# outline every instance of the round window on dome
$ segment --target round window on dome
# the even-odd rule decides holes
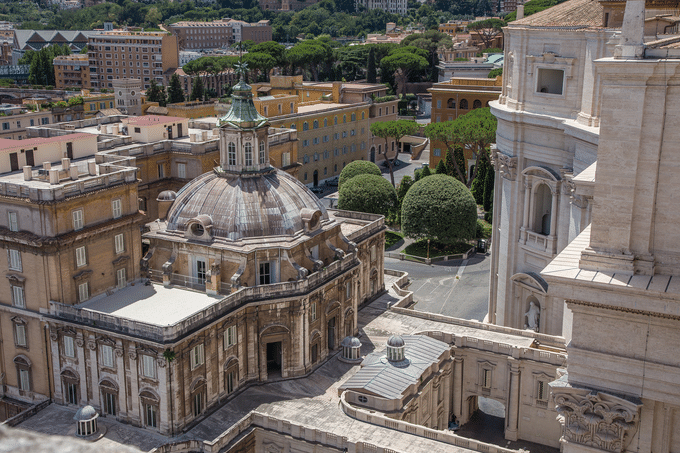
[[[359,397],[358,395],[358,400],[360,403],[364,403],[364,404],[368,402],[368,400],[366,396],[360,395]]]
[[[205,232],[205,230],[202,224],[198,223],[194,223],[191,227],[191,231],[193,235],[198,236],[202,236]]]

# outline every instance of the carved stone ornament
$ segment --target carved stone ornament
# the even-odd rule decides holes
[[[137,355],[136,350],[132,349],[130,349],[128,354],[131,360],[135,360],[137,359]]]
[[[96,348],[96,343],[93,341],[88,341],[87,344],[87,348],[91,350],[95,350]],[[80,348],[82,348],[84,344],[85,344],[83,339],[81,338],[77,338],[76,341],[76,345]]]
[[[162,357],[161,358],[157,358],[157,364],[160,368],[164,368],[166,365],[166,359]]]
[[[639,419],[639,412],[642,405],[604,393],[570,387],[555,387],[551,386],[559,421],[562,426],[564,441],[571,442],[618,453],[624,451],[630,442],[638,427]]]
[[[500,174],[503,178],[511,181],[515,180],[517,173],[517,157],[511,157],[499,152],[497,154],[496,152],[497,162],[500,167],[499,170]]]
[[[115,348],[115,353],[117,357],[123,357],[124,352],[122,348]]]
[[[50,338],[51,340],[56,342],[58,339],[58,335],[56,331],[52,330],[50,330]]]

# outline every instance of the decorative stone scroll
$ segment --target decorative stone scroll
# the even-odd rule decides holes
[[[507,180],[514,181],[516,177],[517,173],[517,157],[511,157],[497,151],[496,155],[497,165],[499,165],[499,172],[502,177]]]
[[[557,418],[562,426],[563,432],[562,440],[618,453],[623,452],[630,442],[638,427],[641,402],[637,403],[604,393],[570,387],[551,387],[556,410],[559,414]]]

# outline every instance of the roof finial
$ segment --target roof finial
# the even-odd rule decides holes
[[[243,63],[242,60],[242,42],[239,42],[239,62],[234,65],[235,69],[237,73],[240,73],[239,80],[239,81],[243,82],[245,77],[245,73],[247,69],[247,63]]]

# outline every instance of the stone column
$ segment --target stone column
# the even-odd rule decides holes
[[[530,190],[529,213],[529,217],[528,222],[526,226],[526,228],[531,230],[533,231],[535,227],[535,225],[533,225],[535,214],[534,200],[535,196],[535,190],[534,192],[535,187],[532,187]]]
[[[452,404],[452,413],[460,420],[462,416],[463,370],[463,358],[459,356],[454,356],[453,371]],[[454,354],[459,353],[458,349],[454,347]]]
[[[559,192],[556,188],[552,193],[551,213],[550,236],[554,237],[556,236],[557,218],[556,220],[557,214],[558,194]]]
[[[131,404],[129,415],[134,424],[137,423],[141,425],[141,418],[139,406],[139,391],[138,368],[138,355],[133,344],[130,348],[128,352],[130,376],[131,392],[131,396],[129,400]]]
[[[78,371],[80,379],[79,392],[80,390],[80,404],[85,404],[88,402],[87,393],[88,382],[86,370],[85,347],[85,343],[81,334],[78,334],[75,341],[76,349],[76,353],[78,360]],[[94,362],[90,361],[90,364],[93,369],[97,369],[96,354]],[[92,385],[97,385],[94,381]],[[55,389],[57,384],[55,380]]]
[[[626,3],[622,28],[622,32],[621,43],[615,49],[615,58],[642,58],[644,55],[644,31],[645,9],[645,0],[627,0]]]
[[[60,373],[61,366],[60,365],[60,359],[58,339],[58,335],[56,331],[50,329],[49,333],[50,337],[50,346],[52,357],[52,367],[54,383],[54,399],[59,402],[64,402],[64,397],[62,391],[62,383]],[[78,385],[82,386],[86,385],[86,376],[79,376],[80,380]]]
[[[525,187],[523,222],[521,230],[522,232],[522,243],[526,245],[527,236],[526,231],[529,227],[529,216],[531,193],[531,185],[529,181],[525,181],[524,187]]]
[[[259,343],[257,336],[255,325],[256,321],[256,315],[251,314],[246,317],[247,333],[247,379],[258,379],[259,375],[259,370],[257,365],[258,359],[257,354],[259,354]]]
[[[93,335],[87,340],[87,346],[89,353],[90,375],[91,397],[92,403],[103,409],[103,405],[101,399],[101,393],[99,389],[99,371],[97,357],[97,344]],[[84,388],[88,386],[88,381],[86,377],[81,377],[81,384]]]
[[[217,362],[216,366],[217,370],[217,388],[216,390],[217,400],[220,401],[220,397],[222,393],[222,389],[225,389],[226,387],[224,380],[224,369],[226,358],[224,352],[224,334],[221,335],[215,326],[216,339],[217,357]],[[238,327],[237,330],[237,348],[239,348],[238,341]]]
[[[114,350],[119,391],[118,392],[118,418],[129,420],[129,413],[126,400],[127,388],[125,376],[124,359],[124,351],[120,340],[116,342]]]
[[[509,357],[510,373],[510,387],[508,399],[507,426],[506,424],[505,438],[508,440],[514,441],[518,440],[518,417],[519,409],[520,387],[520,377],[519,362],[515,359]]]
[[[159,391],[159,411],[158,416],[159,422],[158,426],[161,433],[169,433],[171,428],[170,423],[171,416],[168,403],[168,394]],[[170,386],[170,382],[167,375],[168,368],[166,359],[162,356],[156,359],[158,380],[160,389],[164,389],[169,390]]]
[[[213,374],[215,364],[213,359],[215,355],[213,352],[216,343],[214,335],[214,330],[211,329],[206,332],[205,341],[204,354],[206,378],[206,407],[209,407],[215,400],[217,392],[215,392]]]

